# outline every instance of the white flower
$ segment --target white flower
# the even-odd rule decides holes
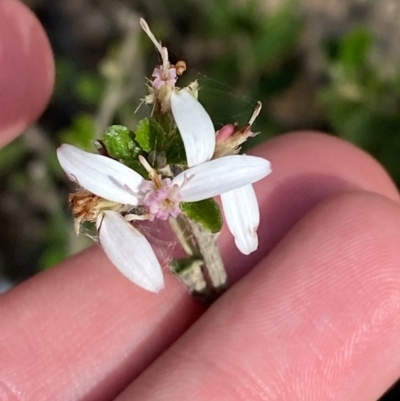
[[[122,274],[142,288],[152,292],[158,292],[164,288],[164,281],[161,267],[157,259],[151,246],[145,237],[122,217],[120,213],[113,211],[105,211],[97,218],[97,223],[99,231],[99,237],[100,243],[109,259],[118,269]]]
[[[252,185],[250,184],[243,187],[221,194],[221,200],[226,222],[228,227],[235,239],[235,243],[237,247],[243,254],[247,255],[258,249],[258,238],[257,231],[260,220],[260,212],[255,192]]]
[[[183,89],[178,92],[173,92],[171,98],[171,109],[176,123],[180,132],[184,145],[187,159],[187,163],[189,167],[195,166],[211,159],[214,153],[216,143],[214,126],[209,116],[203,107],[187,89]]]
[[[109,259],[121,273],[139,286],[149,291],[158,292],[165,286],[161,267],[147,239],[117,212],[110,210],[98,212],[96,223],[99,234],[99,241]],[[121,176],[120,163],[110,158],[85,152],[70,145],[63,145],[56,151],[60,164],[71,180],[75,181],[84,188],[94,194],[111,201],[134,206],[138,204],[138,198],[132,194],[129,186],[121,183],[126,181],[135,188],[144,181],[141,176],[131,169],[124,168]]]
[[[185,89],[171,94],[171,110],[183,140],[189,166],[195,166],[200,167],[205,164],[211,164],[219,161],[224,164],[224,160],[235,160],[236,165],[232,164],[229,173],[232,178],[237,179],[237,183],[243,183],[238,178],[242,173],[246,177],[248,173],[239,167],[242,158],[252,157],[260,162],[263,166],[258,178],[228,190],[224,188],[219,191],[221,198],[224,214],[228,227],[235,239],[236,246],[244,254],[250,254],[258,248],[258,241],[257,230],[260,218],[258,202],[253,188],[251,184],[267,175],[271,172],[270,162],[262,158],[243,155],[224,156],[208,162],[213,156],[216,144],[215,131],[210,117],[203,106]],[[207,178],[212,180],[212,174]]]
[[[204,162],[188,169],[179,174],[171,180],[160,178],[154,170],[150,173],[151,181],[143,179],[138,173],[117,161],[105,156],[89,153],[70,145],[64,144],[58,149],[57,153],[60,164],[69,177],[90,192],[102,198],[125,205],[144,206],[146,210],[145,216],[150,220],[157,218],[166,219],[169,214],[176,216],[179,212],[179,202],[194,202],[213,197],[242,187],[259,180],[267,175],[270,170],[269,162],[264,159],[252,156],[234,155],[205,162],[204,152],[199,160]],[[116,212],[106,211],[99,214],[97,220],[100,242],[108,257],[124,275],[140,286],[148,290],[157,292],[163,288],[163,281],[161,268],[147,240],[132,225]],[[136,217],[128,214],[128,220]]]

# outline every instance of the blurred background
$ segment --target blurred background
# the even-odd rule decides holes
[[[228,122],[247,123],[258,99],[264,106],[253,130],[262,132],[248,146],[252,146],[271,137],[291,130],[312,129],[325,131],[346,139],[367,150],[384,165],[399,186],[400,182],[400,36],[400,0],[71,0],[67,1],[41,0],[21,0],[34,11],[46,29],[55,54],[57,71],[56,86],[51,102],[39,121],[16,140],[0,151],[0,226],[0,292],[91,244],[85,236],[75,237],[67,201],[68,192],[72,188],[57,163],[54,150],[63,141],[91,150],[93,139],[99,138],[107,126],[116,123],[132,128],[147,111],[144,105],[135,112],[146,92],[144,77],[149,77],[158,59],[152,43],[140,29],[137,19],[145,17],[156,36],[169,48],[171,61],[185,60],[189,68],[180,85],[197,78],[201,87],[200,98],[218,128]],[[395,389],[381,400],[397,399]]]

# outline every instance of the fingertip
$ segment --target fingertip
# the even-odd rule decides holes
[[[40,23],[32,12],[20,2],[15,0],[1,0],[0,5],[0,45],[1,49],[0,68],[0,145],[4,145],[13,139],[37,119],[43,111],[47,104],[52,92],[54,81],[54,62],[49,41]]]
[[[156,398],[167,391],[174,399],[186,399],[196,393],[195,399],[237,399],[253,399],[255,393],[258,398],[277,399],[316,400],[334,398],[339,400],[376,399],[396,380],[400,364],[399,312],[400,308],[400,252],[398,246],[400,231],[400,205],[380,195],[361,191],[337,194],[322,202],[305,216],[260,264],[223,296],[152,366],[120,396],[119,400]],[[195,377],[208,384],[201,394]]]
[[[280,175],[289,173],[293,176],[301,175],[306,172],[321,173],[342,177],[349,183],[349,188],[351,187],[379,193],[392,199],[399,200],[399,194],[395,184],[383,166],[370,154],[348,141],[322,132],[314,131],[298,131],[276,137],[267,142],[257,150],[257,154],[260,152],[271,161],[274,172]]]
[[[267,177],[254,185],[260,207],[261,217],[258,233],[259,237],[259,247],[257,251],[245,258],[235,249],[229,233],[225,230],[221,236],[221,245],[229,271],[230,278],[233,283],[242,276],[263,257],[271,251],[294,225],[310,210],[325,199],[343,192],[358,190],[368,191],[380,194],[390,199],[399,201],[399,195],[395,185],[386,171],[372,156],[350,143],[336,137],[318,132],[309,132],[305,131],[286,134],[272,139],[254,150],[254,154],[264,157],[271,162],[273,172]]]

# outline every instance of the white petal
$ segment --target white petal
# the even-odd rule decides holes
[[[101,217],[99,237],[100,243],[109,259],[123,275],[139,286],[151,292],[158,292],[164,288],[164,281],[161,267],[157,259],[151,246],[145,237],[141,234],[117,212],[111,211],[105,211]]]
[[[186,153],[188,166],[191,167],[203,163],[212,158],[215,148],[215,130],[210,117],[201,104],[186,90],[182,90],[177,93],[173,92],[171,96],[171,110],[181,135],[184,145]]]
[[[271,168],[270,164],[267,160],[260,157],[244,155],[233,155],[219,158],[188,169],[176,176],[173,181],[181,187],[180,192],[183,201],[190,202],[198,201],[216,196],[228,191],[253,183],[263,178],[271,172]]]
[[[75,181],[81,186],[92,193],[108,200],[124,204],[135,205],[139,204],[134,192],[143,180],[143,179],[138,173],[115,160],[105,156],[89,153],[67,144],[63,144],[60,148],[57,149],[57,154],[60,165],[73,181]]]
[[[225,220],[231,233],[234,237],[236,246],[243,254],[247,255],[255,251],[258,247],[258,242],[257,229],[259,225],[260,215],[257,199],[252,185],[246,185],[246,186],[221,194],[221,198]]]

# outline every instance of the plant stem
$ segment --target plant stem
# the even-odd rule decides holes
[[[192,294],[206,303],[211,303],[221,295],[227,288],[227,275],[217,245],[217,240],[218,234],[211,233],[203,229],[202,226],[182,215],[175,219],[170,219],[171,226],[183,248],[188,256],[188,267],[179,271],[174,271],[188,287]]]

